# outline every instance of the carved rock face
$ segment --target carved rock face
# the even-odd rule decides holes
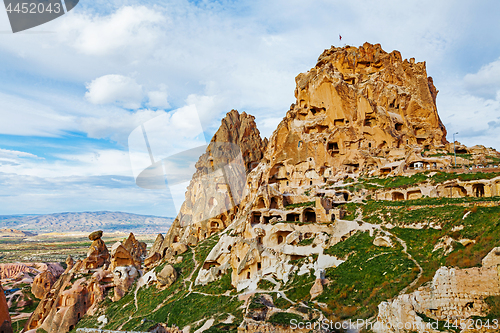
[[[157,279],[161,287],[168,287],[174,283],[176,281],[177,277],[177,273],[175,269],[172,265],[167,264],[157,275]]]
[[[104,266],[105,264],[109,264],[109,256],[110,258],[109,252],[104,242],[101,238],[97,238],[99,239],[94,240],[89,249],[87,255],[87,257],[84,262],[84,266],[88,269],[95,269]]]
[[[42,299],[45,294],[49,291],[54,283],[55,283],[56,279],[53,274],[49,271],[45,271],[35,277],[31,288],[33,295],[39,299]]]
[[[332,48],[323,52],[316,66],[306,73],[300,74],[296,77],[297,86],[295,92],[297,100],[271,138],[269,148],[266,155],[274,164],[269,167],[279,169],[284,167],[283,163],[297,167],[300,163],[309,162],[306,158],[312,158],[309,176],[302,179],[316,181],[315,176],[322,177],[321,171],[331,167],[332,173],[350,171],[373,170],[406,154],[406,148],[422,148],[443,147],[446,142],[446,131],[438,115],[435,100],[436,90],[426,72],[425,63],[403,60],[398,50],[387,54],[378,44],[374,45],[366,43],[361,47]],[[293,186],[299,186],[301,180],[285,176]]]
[[[188,245],[193,245],[215,233],[226,228],[229,222],[234,216],[245,185],[246,174],[255,167],[260,161],[267,142],[262,141],[253,116],[233,110],[221,121],[221,126],[213,137],[205,153],[201,156],[196,164],[197,169],[187,189],[184,202],[177,217],[164,240],[159,252],[163,257],[167,248],[173,243],[181,242]],[[215,166],[226,165],[235,159],[238,159],[242,168],[233,168],[220,173],[214,172],[222,169]],[[209,176],[211,181],[206,181]],[[239,159],[241,153],[241,162]]]
[[[113,272],[113,281],[115,285],[113,301],[117,301],[123,297],[123,296],[129,289],[139,274],[135,266],[123,266],[115,268]]]
[[[132,256],[129,251],[125,248],[121,242],[117,242],[112,246],[111,251],[111,259],[110,270],[114,271],[114,269],[118,267],[125,266],[135,265],[135,262]]]
[[[435,100],[438,92],[426,72],[425,63],[415,63],[414,59],[403,60],[398,50],[387,54],[379,45],[365,44],[360,47],[331,48],[323,52],[314,68],[296,77],[296,101],[273,133],[258,165],[247,175],[246,186],[238,211],[226,224],[230,223],[235,241],[231,247],[222,247],[222,236],[213,254],[199,273],[209,277],[226,268],[229,262],[232,269],[232,284],[238,288],[246,288],[259,279],[262,273],[273,269],[276,274],[286,277],[286,269],[279,264],[288,256],[306,256],[317,250],[317,245],[326,244],[319,236],[333,233],[326,225],[342,218],[342,212],[334,204],[353,200],[351,192],[325,193],[324,187],[347,177],[355,178],[364,175],[381,174],[384,167],[395,173],[422,162],[423,150],[446,150],[446,131],[438,115]],[[204,228],[183,228],[174,224],[168,235],[178,235],[180,240],[203,239]],[[423,161],[428,166],[436,168],[448,166],[450,162],[446,157]],[[301,240],[311,239],[313,234],[315,241],[310,247],[294,248]],[[186,207],[194,207],[192,198],[186,197]],[[279,221],[296,222],[301,225],[279,223]],[[335,235],[335,239],[342,240],[342,235]],[[190,217],[188,212],[179,219]],[[348,224],[345,228],[359,228]],[[284,209],[293,205],[293,209]]]
[[[147,247],[146,243],[138,241],[135,237],[133,233],[130,233],[129,237],[123,242],[123,246],[130,254],[136,263],[140,264],[147,254],[146,247]]]

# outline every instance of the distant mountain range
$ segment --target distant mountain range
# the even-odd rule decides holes
[[[0,228],[15,229],[40,233],[47,232],[90,232],[96,230],[101,230],[110,232],[117,231],[140,233],[166,233],[174,218],[142,215],[120,212],[98,211],[100,212],[70,212],[41,215],[0,215]]]

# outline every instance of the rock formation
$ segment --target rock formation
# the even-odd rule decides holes
[[[123,266],[117,267],[113,270],[113,280],[115,288],[114,289],[113,301],[117,301],[121,299],[130,288],[135,280],[139,275],[139,273],[136,267],[132,265],[127,266]]]
[[[133,259],[135,263],[139,265],[139,268],[141,263],[144,259],[146,257],[147,253],[146,247],[147,247],[146,243],[138,241],[135,237],[133,233],[130,233],[128,238],[123,242],[123,247],[129,252]]]
[[[160,253],[161,251],[162,244],[164,240],[164,237],[161,233],[157,235],[156,239],[148,253],[148,257],[149,256],[155,253]]]
[[[409,327],[415,327],[418,332],[429,331],[420,315],[424,315],[439,320],[462,319],[465,323],[465,319],[475,316],[485,317],[490,309],[483,299],[489,296],[500,296],[500,283],[498,267],[500,260],[500,250],[496,247],[484,258],[482,267],[463,269],[441,267],[436,273],[431,284],[422,287],[410,294],[403,294],[387,302],[382,302],[379,306],[379,310],[375,332],[385,333],[390,332],[405,332],[405,330],[397,327],[405,324]]]
[[[56,277],[60,276],[63,273],[64,269],[59,263],[8,263],[4,264],[0,264],[0,279],[10,279],[26,275],[29,276],[35,276],[45,271],[49,271]]]
[[[263,178],[278,184],[281,190],[307,185],[321,184],[338,174],[347,173],[379,173],[395,162],[408,166],[418,161],[409,161],[413,152],[446,148],[446,131],[438,116],[435,101],[436,90],[426,72],[425,63],[415,63],[414,59],[403,60],[398,50],[387,54],[378,44],[374,45],[366,43],[361,47],[330,48],[319,57],[317,65],[308,72],[297,76],[295,93],[297,100],[272,136],[264,159],[267,163]],[[444,158],[431,161],[435,167],[447,166],[450,162]]]
[[[67,267],[66,268],[65,272],[66,272],[70,270],[71,270],[74,265],[74,261],[72,257],[69,254],[68,256],[65,262],[66,262]]]
[[[25,325],[25,330],[42,328],[49,333],[61,333],[68,332],[73,329],[78,321],[87,313],[92,314],[97,310],[97,304],[102,301],[110,288],[115,287],[113,272],[106,270],[109,263],[109,252],[102,238],[102,232],[93,232],[88,237],[93,241],[88,251],[87,258],[74,262],[70,256],[67,260],[67,269],[51,287],[46,289],[45,281],[51,276],[41,277],[34,287],[38,294],[45,292],[38,306]],[[126,279],[117,279],[116,283],[120,289],[127,290],[124,286],[130,282]],[[134,266],[130,266],[135,270],[135,275],[131,271],[129,275],[137,276],[137,271]],[[132,256],[128,254],[129,259],[133,262]]]
[[[139,270],[141,269],[143,260],[146,255],[146,244],[143,242],[139,242],[131,232],[129,236],[124,242],[116,242],[111,249],[111,262],[108,270],[113,273],[114,291],[113,301],[119,301],[132,285],[136,278],[140,276]]]
[[[3,289],[1,283],[0,284],[0,332],[8,333],[12,333],[13,332],[11,326],[11,319],[9,314],[9,310]]]
[[[160,250],[161,256],[171,244],[181,242],[187,245],[194,245],[214,233],[226,228],[237,212],[239,203],[245,183],[246,174],[256,166],[262,157],[266,144],[261,138],[254,121],[254,117],[232,109],[221,122],[221,126],[213,137],[205,153],[199,159],[196,165],[197,169],[188,187],[183,204],[178,215],[164,240]],[[231,161],[236,161],[232,167],[225,168]]]
[[[175,269],[172,265],[167,264],[156,276],[158,283],[159,286],[164,287],[168,287],[176,281],[177,277],[177,273]]]
[[[87,254],[87,258],[84,260],[83,264],[86,269],[95,269],[109,264],[109,252],[103,240],[101,239],[102,235],[102,231],[95,231],[89,235],[89,239],[93,241],[89,249]]]
[[[147,256],[144,260],[144,265],[149,269],[159,262],[159,261],[162,257],[162,249],[161,251],[162,244],[164,240],[164,236],[160,233],[161,234],[158,234],[152,246],[148,252]]]
[[[395,327],[401,322],[422,323],[424,315],[430,318],[466,318],[488,314],[487,296],[500,296],[499,264],[500,248],[495,248],[483,259],[482,266],[463,269],[443,267],[437,271],[431,283],[420,285],[427,276],[412,251],[425,251],[391,230],[395,226],[383,220],[410,212],[414,207],[387,204],[387,212],[363,217],[365,207],[378,200],[406,200],[442,198],[489,197],[500,195],[500,176],[493,174],[485,178],[454,177],[452,147],[446,140],[446,131],[437,114],[436,103],[437,91],[423,63],[402,59],[398,51],[387,53],[378,45],[365,44],[360,47],[331,48],[322,53],[313,69],[296,77],[296,99],[269,140],[261,139],[252,116],[234,110],[228,113],[204,154],[199,159],[179,214],[165,237],[160,234],[147,254],[145,245],[132,234],[123,242],[114,243],[109,254],[100,231],[88,236],[93,242],[86,259],[72,264],[46,294],[26,325],[27,329],[42,328],[50,333],[70,331],[83,314],[97,314],[97,306],[110,288],[114,288],[113,302],[120,300],[138,277],[135,302],[155,293],[146,290],[154,285],[163,293],[182,276],[178,289],[155,304],[147,304],[156,318],[164,318],[168,309],[183,310],[191,304],[181,303],[188,296],[196,306],[220,298],[245,300],[245,307],[236,302],[237,313],[243,313],[242,323],[233,323],[236,317],[229,312],[198,317],[189,324],[208,328],[214,323],[238,326],[238,332],[310,332],[309,328],[294,330],[285,322],[290,318],[301,318],[310,322],[345,309],[347,318],[360,309],[371,315],[381,299],[393,298],[380,304],[377,322]],[[459,199],[450,203],[460,205],[450,229],[429,223],[424,227],[432,232],[451,232],[437,236],[427,256],[442,255],[440,263],[453,251],[480,241],[474,232],[459,234],[468,222],[463,220],[479,205],[490,208],[499,206],[495,200]],[[500,162],[500,154],[492,149],[479,146],[469,148],[458,144],[459,164],[467,166],[466,159],[485,166]],[[347,287],[333,279],[342,271],[367,278],[367,282],[376,284],[368,298],[357,299],[352,306],[347,292],[363,292],[350,278]],[[407,176],[401,186],[384,186],[387,177],[416,175],[413,179]],[[158,323],[151,329],[178,332],[177,328]],[[368,254],[360,260],[357,240]],[[405,295],[406,289],[419,285],[416,291]],[[433,181],[435,173],[447,180]],[[232,298],[233,288],[242,294]],[[142,275],[142,262],[149,271]],[[331,294],[346,300],[338,302]],[[279,320],[269,322],[275,314]]]
[[[52,287],[56,280],[56,278],[50,271],[46,271],[36,276],[32,284],[31,290],[32,290],[33,295],[37,298],[41,299]]]
[[[232,220],[232,237],[222,237],[208,258],[196,281],[203,284],[215,279],[231,267],[233,285],[244,289],[268,272],[286,280],[291,268],[287,263],[293,257],[304,257],[313,253],[320,255],[322,265],[316,265],[316,275],[320,275],[322,269],[338,264],[335,258],[322,255],[323,249],[343,239],[359,228],[355,225],[330,225],[342,217],[342,211],[336,208],[339,204],[354,199],[349,191],[321,191],[325,186],[350,175],[356,177],[362,174],[380,174],[387,165],[394,165],[390,172],[403,172],[423,159],[420,153],[424,150],[446,150],[446,131],[438,116],[435,101],[436,90],[426,72],[425,63],[403,60],[397,50],[387,54],[379,45],[365,44],[361,47],[330,48],[319,57],[317,65],[308,72],[297,76],[296,101],[271,137],[260,164],[249,173],[239,210]],[[450,159],[434,157],[432,167],[449,166]],[[299,242],[307,238],[315,239],[318,246],[298,246]],[[179,234],[180,230],[175,223],[168,235]],[[189,243],[186,237],[179,240]]]

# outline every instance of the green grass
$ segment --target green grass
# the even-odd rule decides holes
[[[300,207],[306,207],[313,206],[315,205],[315,201],[311,201],[309,202],[304,202],[287,205],[284,208],[287,210],[289,210]]]
[[[417,315],[426,323],[428,323],[432,325],[431,327],[435,327],[436,320],[438,324],[438,330],[440,331],[449,332],[450,329],[454,332],[459,333],[461,330],[458,328],[453,328],[452,325],[448,324],[449,325],[445,324],[448,322],[444,321],[439,321],[434,319],[426,316],[425,314],[419,313],[417,311]]]
[[[232,269],[229,269],[227,273],[223,275],[220,279],[210,282],[206,286],[198,285],[193,287],[194,290],[197,291],[214,295],[219,294],[225,293],[226,291],[234,289],[232,285],[231,286],[231,281]]]
[[[336,268],[327,268],[326,277],[331,283],[325,287],[323,294],[319,296],[317,300],[328,304],[329,308],[340,318],[350,318],[354,316],[366,318],[376,314],[378,304],[382,301],[394,297],[417,276],[418,271],[415,265],[402,251],[402,246],[393,239],[394,248],[377,247],[372,244],[374,237],[370,237],[367,232],[358,232],[346,240],[325,250],[326,254],[348,259]]]
[[[417,262],[422,266],[424,273],[415,288],[432,279],[437,269],[441,266],[453,266],[461,268],[480,266],[482,258],[495,247],[500,245],[500,207],[476,207],[447,206],[434,208],[426,207],[409,211],[404,209],[391,213],[392,222],[404,222],[400,224],[419,223],[425,223],[432,221],[440,223],[441,229],[437,230],[432,228],[416,229],[401,228],[397,227],[389,230],[406,242],[408,246],[408,251]],[[471,244],[466,247],[457,242],[453,243],[453,251],[445,256],[442,250],[432,252],[439,239],[447,235],[457,241],[465,238],[475,240],[476,244]],[[452,231],[453,227],[464,225],[463,229],[459,231]],[[461,219],[467,211],[471,211],[466,219]]]
[[[343,205],[342,206],[342,207],[344,211],[344,215],[343,219],[352,221],[353,220],[356,218],[356,212],[359,207],[361,207],[361,204],[357,203],[347,203]]]
[[[488,305],[490,309],[488,315],[484,317],[471,317],[475,320],[476,319],[482,319],[484,323],[484,321],[489,319],[490,321],[496,319],[500,319],[500,296],[490,296],[485,299],[485,301]]]
[[[277,293],[273,294],[273,302],[275,306],[276,307],[282,309],[287,309],[292,305],[289,301],[282,297],[277,297]]]
[[[467,197],[465,198],[422,198],[414,200],[396,201],[382,201],[368,200],[366,204],[354,203],[349,203],[343,206],[346,213],[345,219],[354,221],[356,209],[361,208],[363,213],[363,220],[370,223],[379,224],[383,222],[399,226],[417,223],[429,224],[432,222],[442,224],[452,221],[457,221],[463,217],[464,206],[472,205],[476,202],[489,202],[499,201],[500,197],[483,198]],[[414,207],[416,206],[425,206],[423,207]],[[434,206],[443,206],[441,207],[432,207]]]
[[[258,283],[258,288],[263,290],[267,290],[269,291],[274,289],[275,285],[271,282],[267,280],[263,279],[261,279]]]
[[[196,255],[195,257],[198,262],[204,262],[209,253],[219,240],[219,234],[215,234],[210,237],[204,240],[197,244],[196,249]]]
[[[28,318],[24,318],[26,319],[17,320],[19,321],[12,322],[12,327],[13,331],[18,333],[21,332],[24,326],[28,320]]]
[[[441,183],[448,180],[456,179],[464,181],[487,179],[491,179],[500,175],[500,173],[485,173],[481,172],[471,173],[461,173],[463,174],[454,173],[438,172],[432,176],[428,177],[430,170],[410,176],[400,176],[383,178],[377,177],[373,177],[360,179],[361,183],[366,186],[367,189],[375,189],[381,187],[388,189],[401,187],[405,188],[429,181],[434,184]],[[378,185],[378,187],[373,185],[373,184]]]
[[[230,323],[220,323],[215,325],[214,325],[207,330],[204,331],[204,333],[237,333],[238,331],[238,324]]]
[[[248,310],[261,310],[267,308],[267,307],[262,301],[262,296],[259,294],[254,294],[251,298],[248,306]]]
[[[291,300],[295,302],[302,301],[306,301],[310,299],[310,290],[315,280],[315,276],[311,272],[300,276],[296,274],[291,275],[289,280],[282,288],[284,291],[286,296]]]
[[[500,164],[500,158],[492,156],[487,156],[486,158],[490,160],[492,162],[490,163],[496,164]]]
[[[300,246],[307,246],[311,245],[314,241],[314,238],[307,238],[309,239],[304,239],[300,241],[297,245]]]
[[[302,322],[303,318],[297,314],[291,313],[281,312],[277,312],[279,313],[275,313],[269,318],[268,322],[279,325],[288,326],[290,326],[292,320],[296,320],[298,322]]]

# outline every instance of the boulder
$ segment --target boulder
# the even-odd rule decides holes
[[[500,263],[500,247],[494,247],[482,260],[482,266],[485,267],[497,267]]]
[[[175,256],[185,253],[188,249],[188,248],[185,244],[181,243],[173,243],[171,246],[173,253],[174,257]]]
[[[313,285],[310,290],[311,300],[319,296],[323,293],[323,284],[321,279],[316,279],[314,284]]]
[[[144,265],[148,268],[152,267],[153,265],[161,260],[161,256],[158,252],[154,252],[154,253],[148,256],[144,261]]]
[[[392,247],[392,243],[389,237],[383,236],[379,236],[375,238],[373,242],[373,245],[381,247]]]
[[[31,289],[34,296],[39,299],[42,299],[45,294],[51,289],[53,285],[56,281],[56,279],[53,274],[49,271],[46,271],[36,276],[32,284]]]
[[[98,239],[102,238],[103,232],[102,230],[98,230],[100,231],[95,231],[90,234],[89,234],[88,238],[93,241],[94,241]]]
[[[72,269],[74,265],[74,261],[72,257],[70,256],[72,255],[68,255],[67,259],[66,260],[66,264],[67,266],[66,271],[68,271]]]
[[[167,264],[157,275],[157,280],[159,284],[159,286],[164,287],[168,287],[174,283],[176,281],[177,277],[177,273],[175,269],[172,265]]]

